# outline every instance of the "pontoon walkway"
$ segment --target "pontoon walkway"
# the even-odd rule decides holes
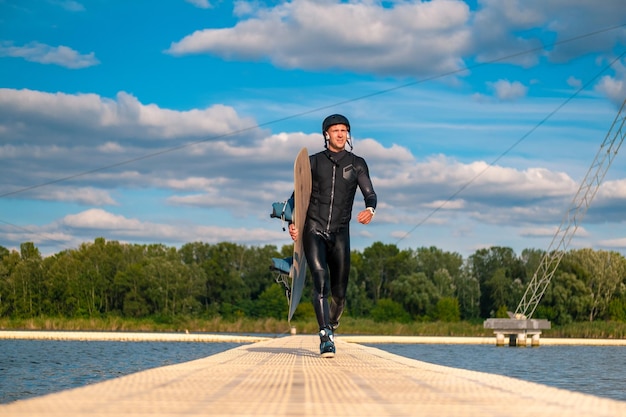
[[[337,340],[337,357],[323,360],[317,352],[318,338],[309,334],[271,339],[246,345],[191,362],[153,369],[87,386],[41,397],[0,405],[0,415],[4,417],[143,416],[318,416],[328,417],[349,416],[388,416],[479,417],[500,416],[609,417],[626,416],[626,402],[612,400],[558,389],[502,376],[450,368],[404,358],[373,348]]]

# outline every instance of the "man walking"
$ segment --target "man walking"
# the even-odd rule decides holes
[[[324,119],[322,127],[325,143],[325,150],[310,156],[312,176],[312,190],[302,238],[306,259],[313,281],[313,304],[320,331],[320,352],[323,357],[335,357],[334,331],[339,325],[339,320],[344,309],[350,268],[350,243],[349,226],[357,186],[362,191],[366,208],[358,213],[357,220],[363,224],[369,224],[374,216],[377,203],[377,197],[374,191],[365,160],[351,152],[350,124],[347,118],[339,114],[333,114]],[[292,223],[289,227],[289,233],[294,241],[299,238],[297,229]],[[350,152],[344,148],[347,143],[350,147]]]

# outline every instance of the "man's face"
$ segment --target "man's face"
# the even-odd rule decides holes
[[[348,130],[346,125],[341,124],[337,124],[330,127],[327,131],[329,136],[328,143],[328,148],[330,151],[337,152],[342,151],[345,147],[348,137]]]

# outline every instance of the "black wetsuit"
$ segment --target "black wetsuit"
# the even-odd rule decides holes
[[[377,198],[373,188],[365,160],[346,150],[336,153],[326,150],[310,156],[312,176],[312,191],[304,229],[303,242],[307,262],[312,276],[314,289],[313,304],[320,329],[336,326],[344,309],[350,268],[350,245],[349,226],[357,185],[362,192],[366,207],[376,208]],[[330,294],[332,298],[332,303],[327,302]]]

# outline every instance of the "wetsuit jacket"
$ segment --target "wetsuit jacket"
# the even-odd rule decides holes
[[[312,173],[312,191],[307,216],[307,230],[316,230],[323,233],[335,233],[348,226],[351,217],[355,193],[358,185],[363,195],[366,207],[376,208],[377,197],[374,191],[365,160],[346,150],[336,153],[326,150],[310,156],[310,161]]]

